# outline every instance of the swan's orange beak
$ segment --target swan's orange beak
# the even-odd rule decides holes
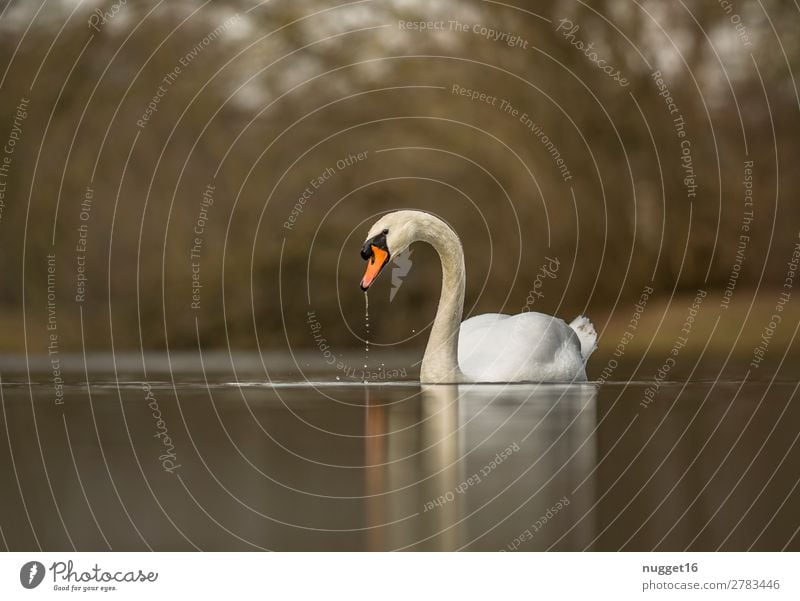
[[[361,290],[366,291],[377,277],[387,262],[389,257],[389,252],[374,245],[370,246],[371,253],[367,261],[367,267],[360,284]]]

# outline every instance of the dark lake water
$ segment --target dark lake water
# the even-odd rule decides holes
[[[63,357],[63,398],[55,388],[45,359],[5,358],[2,362],[2,406],[0,432],[0,547],[15,550],[401,550],[800,550],[800,409],[796,380],[664,382],[652,396],[652,380],[576,385],[501,385],[421,386],[414,381],[367,385],[315,367],[301,373],[284,365],[269,372],[274,381],[265,385],[259,357],[240,358],[235,369],[220,368],[218,357],[198,365],[180,356],[147,358],[143,372],[141,357]]]

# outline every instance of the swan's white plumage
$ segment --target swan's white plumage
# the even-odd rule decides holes
[[[597,347],[597,333],[591,321],[585,316],[581,315],[573,320],[568,326],[574,330],[580,340],[581,350],[581,354],[586,361]]]
[[[430,214],[419,211],[403,210],[387,214],[372,226],[368,235],[368,241],[383,231],[388,251],[393,255],[399,254],[417,240],[431,244],[440,256],[442,267],[442,285],[439,303],[421,367],[420,380],[425,383],[546,381],[551,382],[586,381],[585,364],[596,347],[597,334],[589,319],[581,315],[568,325],[561,319],[540,313],[529,312],[511,316],[497,313],[479,315],[461,322],[465,287],[465,270],[462,246],[458,236],[445,222]]]
[[[544,381],[586,381],[585,359],[581,352],[582,344],[577,332],[562,320],[542,313],[529,312],[515,315],[497,314],[484,314],[462,321],[459,332],[458,361],[461,371],[469,381],[483,382]]]

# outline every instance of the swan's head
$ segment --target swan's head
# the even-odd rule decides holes
[[[367,267],[360,284],[362,290],[367,290],[393,256],[403,252],[417,239],[418,211],[398,211],[387,214],[380,219],[371,227],[361,251],[362,258],[367,261]]]

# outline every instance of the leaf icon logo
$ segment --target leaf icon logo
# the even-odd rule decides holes
[[[32,589],[37,587],[43,581],[45,574],[45,568],[43,564],[37,561],[31,561],[24,564],[20,570],[20,582],[23,587],[27,589]]]

